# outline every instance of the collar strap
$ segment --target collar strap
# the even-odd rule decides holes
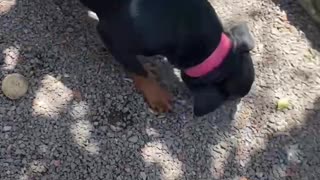
[[[222,32],[220,42],[218,46],[210,56],[201,63],[197,65],[187,69],[184,71],[188,76],[196,78],[199,77],[203,76],[207,74],[216,68],[222,64],[220,63],[222,63],[232,47],[232,43],[228,36]]]

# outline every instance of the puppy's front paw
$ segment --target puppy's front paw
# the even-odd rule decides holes
[[[155,80],[138,76],[134,76],[134,81],[136,88],[140,90],[143,94],[150,107],[157,112],[163,113],[164,112],[168,112],[172,110],[171,103],[172,97],[170,93],[165,89],[160,86]]]
[[[147,90],[144,94],[145,97],[148,103],[152,109],[156,111],[161,113],[164,112],[168,112],[172,110],[171,103],[172,98],[168,91],[165,89],[164,89],[158,85],[154,85],[150,91]]]

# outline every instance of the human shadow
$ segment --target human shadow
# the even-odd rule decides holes
[[[259,180],[268,179],[290,179],[294,180],[303,179],[317,179],[319,175],[318,165],[319,161],[316,157],[320,156],[317,150],[319,147],[319,132],[320,125],[318,120],[320,119],[320,100],[318,97],[310,109],[306,109],[305,118],[301,123],[301,124],[288,130],[272,134],[268,138],[265,147],[250,155],[250,160],[246,165],[242,174],[245,174],[247,179],[255,179]],[[242,169],[239,165],[228,164],[227,169]],[[228,157],[233,159],[236,153],[234,152]]]

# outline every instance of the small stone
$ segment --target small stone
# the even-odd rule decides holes
[[[111,138],[115,137],[114,133],[110,132],[109,133],[108,131],[107,136]]]
[[[60,81],[62,79],[62,75],[58,75],[56,78],[57,81]]]
[[[71,165],[71,169],[73,169],[74,170],[77,166],[78,165],[72,162]]]
[[[146,180],[147,178],[147,176],[145,172],[140,172],[140,176],[142,180]]]
[[[125,170],[128,174],[131,170],[130,168],[125,168]]]
[[[280,34],[277,32],[279,32],[277,28],[272,28],[271,31],[272,34],[275,35]]]
[[[5,77],[2,82],[2,90],[4,95],[10,99],[14,100],[17,99],[21,98],[23,96],[27,93],[29,84],[26,78],[20,74],[16,73],[12,74],[11,74]]]
[[[259,178],[262,178],[263,177],[263,173],[261,172],[259,172],[255,175]]]
[[[157,118],[162,119],[166,117],[166,115],[164,114],[157,116]]]
[[[224,174],[225,177],[230,177],[231,175],[230,171],[225,171]]]
[[[240,160],[239,162],[241,166],[241,167],[245,167],[246,164],[245,164],[244,160]]]
[[[5,114],[6,110],[5,108],[0,107],[0,114]]]
[[[67,30],[67,32],[73,32],[75,30],[71,27],[68,27]]]
[[[137,137],[139,136],[131,136],[128,140],[128,141],[133,143],[137,143],[139,138]]]
[[[26,145],[23,143],[22,142],[19,146],[20,148],[24,148]]]
[[[117,132],[121,130],[121,127],[116,126],[112,125],[110,125],[110,128],[115,132]]]
[[[228,144],[225,142],[221,142],[220,144],[221,148],[226,149],[228,148]]]
[[[43,144],[38,147],[38,152],[42,154],[44,154],[48,152],[48,146]]]
[[[32,171],[32,172],[37,173],[43,173],[47,171],[47,169],[43,163],[35,161],[35,162],[32,163],[30,167]]]
[[[61,165],[61,161],[59,160],[55,160],[51,163],[56,167],[59,167]]]
[[[29,179],[28,175],[25,174],[25,175],[20,176],[19,180],[28,180]]]
[[[10,131],[12,128],[11,126],[4,126],[3,131],[6,132]]]
[[[106,126],[100,126],[101,131],[105,132],[106,131],[108,130],[108,127]]]
[[[284,169],[283,171],[283,168],[277,165],[276,164],[273,168],[273,175],[277,178],[281,178],[286,176],[286,173]]]
[[[78,90],[74,90],[73,92],[73,96],[75,100],[79,102],[82,101],[82,95],[80,91]]]

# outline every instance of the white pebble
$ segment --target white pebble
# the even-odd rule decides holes
[[[5,131],[6,132],[11,130],[13,128],[10,126],[4,126],[3,131]]]

